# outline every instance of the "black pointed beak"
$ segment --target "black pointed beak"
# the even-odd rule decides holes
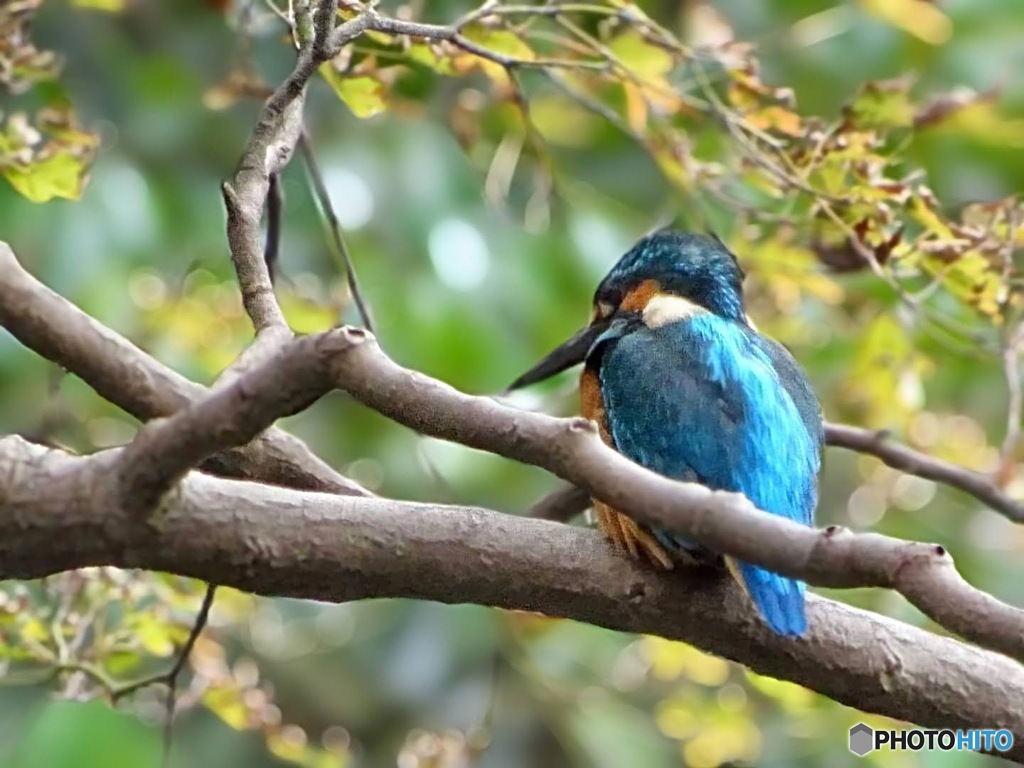
[[[583,362],[591,347],[608,325],[608,320],[596,320],[551,352],[509,386],[506,391],[516,390],[543,380]]]

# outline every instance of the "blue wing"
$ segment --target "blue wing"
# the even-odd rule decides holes
[[[710,314],[704,314],[656,328],[641,327],[609,343],[600,363],[601,390],[614,446],[627,457],[656,472],[676,479],[694,480],[715,489],[742,492],[761,509],[811,526],[817,499],[817,475],[820,467],[821,419],[818,404],[798,365],[781,346],[736,323]],[[744,563],[737,563],[743,583],[769,625],[782,634],[802,634],[806,627],[803,583]],[[662,533],[661,538],[683,547],[693,546]]]

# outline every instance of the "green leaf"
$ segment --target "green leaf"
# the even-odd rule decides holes
[[[3,169],[4,174],[15,189],[32,202],[43,203],[55,198],[74,200],[78,199],[83,189],[85,176],[85,165],[82,159],[67,153],[61,153],[23,167],[9,166]]]
[[[451,59],[438,53],[434,46],[420,43],[411,45],[406,53],[412,61],[425,66],[442,75],[449,75],[454,74],[454,70]]]
[[[321,74],[345,104],[356,117],[367,119],[385,111],[387,107],[385,86],[379,81],[369,76],[361,76],[349,77],[340,73],[329,64],[323,64],[320,69]]]
[[[888,128],[907,127],[913,124],[915,109],[909,98],[909,79],[902,78],[897,80],[879,81],[866,83],[846,109],[847,116],[858,126],[868,128]]]
[[[143,725],[136,717],[112,710],[103,702],[93,701],[88,703],[56,702],[49,703],[16,746],[8,768],[146,768],[159,765],[161,739],[159,732],[155,727]]]

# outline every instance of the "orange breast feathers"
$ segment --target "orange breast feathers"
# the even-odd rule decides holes
[[[607,505],[595,499],[594,506],[598,526],[617,549],[627,552],[635,559],[645,557],[658,567],[668,570],[673,569],[674,564],[670,556],[650,533],[632,519],[615,511]],[[580,379],[581,412],[584,417],[596,422],[600,436],[607,445],[614,447],[601,394],[599,377],[596,371],[585,368]]]
[[[606,414],[600,389],[600,382],[597,372],[591,369],[585,368],[581,374],[580,385],[581,412],[584,417],[597,423],[600,436],[605,443],[612,447],[612,441],[606,418]]]

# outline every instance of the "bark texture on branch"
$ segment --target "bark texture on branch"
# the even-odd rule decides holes
[[[1003,727],[1024,735],[1024,711],[1019,706],[1019,692],[1024,689],[1024,669],[1008,658],[812,595],[809,600],[810,635],[797,641],[771,634],[733,582],[717,572],[682,570],[666,576],[612,553],[597,532],[479,509],[310,493],[190,473],[162,503],[158,519],[145,520],[116,506],[119,449],[83,459],[8,437],[0,440],[0,578],[34,578],[85,565],[109,565],[167,570],[261,594],[339,601],[385,597],[401,597],[529,610],[631,632],[650,633],[677,639],[744,664],[761,673],[793,681],[853,707],[938,728]],[[1012,758],[1024,762],[1024,741],[1019,739]]]
[[[169,416],[204,396],[207,389],[172,370],[26,273],[7,244],[0,240],[0,324],[24,345],[82,379],[102,397],[143,422]],[[295,436],[273,427],[246,445],[230,448],[207,458],[200,467],[211,473],[303,489],[343,494],[370,495],[367,490],[335,471]]]
[[[170,571],[263,594],[337,601],[382,597],[403,597],[531,610],[617,629],[680,639],[769,675],[794,681],[851,706],[937,728],[1007,727],[1019,737],[1011,757],[1024,763],[1024,715],[1017,700],[1024,685],[1024,656],[1024,613],[965,583],[941,546],[838,530],[816,531],[759,511],[744,497],[668,480],[642,469],[601,443],[591,423],[517,411],[488,398],[471,396],[393,363],[361,329],[341,328],[295,340],[276,299],[261,245],[260,227],[268,191],[297,148],[307,84],[319,65],[367,30],[444,42],[513,71],[534,66],[549,76],[565,61],[515,58],[485,48],[462,35],[462,27],[497,10],[490,2],[449,27],[383,17],[372,2],[336,28],[337,0],[297,0],[292,6],[299,53],[293,71],[265,103],[232,178],[223,185],[229,245],[244,304],[256,333],[253,343],[210,389],[184,379],[31,278],[0,242],[0,321],[19,341],[84,379],[102,396],[148,423],[128,446],[83,458],[36,446],[15,437],[0,438],[0,578],[37,578],[75,567],[108,565]],[[585,495],[600,498],[643,523],[672,530],[715,550],[821,586],[876,586],[897,590],[944,627],[1003,656],[814,596],[808,597],[809,635],[797,640],[770,633],[734,582],[713,570],[654,573],[612,553],[595,532],[473,508],[417,504],[376,498],[320,461],[303,443],[273,427],[275,420],[308,405],[332,388],[340,388],[372,408],[419,432],[543,467],[573,484],[534,510],[535,516],[569,515]],[[884,434],[841,425],[827,425],[829,443],[875,455],[890,466],[959,488],[1014,520],[1024,520],[1024,504],[1007,496],[990,477],[889,442]],[[210,587],[189,643],[201,630],[216,587]],[[601,62],[572,61],[573,68],[606,68]],[[197,468],[259,483],[219,478],[193,471]],[[165,678],[173,685],[188,649]]]
[[[644,524],[676,532],[708,548],[820,586],[845,588],[869,586],[893,588],[942,626],[968,640],[1019,659],[1024,659],[1024,611],[1002,602],[964,581],[948,553],[940,546],[867,533],[856,535],[844,529],[816,530],[759,510],[741,494],[713,491],[697,484],[677,482],[645,470],[611,449],[597,437],[595,425],[582,419],[560,419],[510,408],[490,398],[465,395],[446,384],[397,365],[381,351],[372,337],[357,329],[339,329],[350,337],[351,347],[338,356],[334,369],[335,384],[372,408],[421,433],[541,466]]]

